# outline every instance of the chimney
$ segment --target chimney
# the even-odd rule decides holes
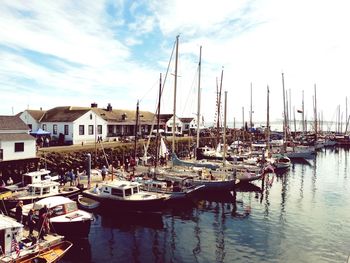
[[[111,103],[108,103],[107,107],[107,111],[112,111],[112,107]]]
[[[98,106],[99,105],[95,102],[94,102],[92,103],[91,104],[91,108],[97,108]]]

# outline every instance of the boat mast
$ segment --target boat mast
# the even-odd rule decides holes
[[[223,74],[223,68],[221,74],[220,87],[218,91],[218,100],[217,109],[218,113],[217,126],[217,145],[219,145],[220,141],[220,118],[221,98],[222,88]]]
[[[159,87],[158,105],[157,108],[157,126],[156,143],[156,150],[155,169],[157,166],[158,161],[159,157],[159,153],[158,151],[159,145],[159,134],[160,116],[160,104],[161,100],[162,84],[162,75],[160,72]]]
[[[286,134],[287,128],[287,122],[286,109],[285,94],[284,77],[284,73],[282,73],[282,79],[283,95],[283,111],[284,121],[283,125],[284,139],[283,148],[284,146],[284,152],[286,152],[286,148],[287,132]]]
[[[225,97],[224,114],[224,127],[223,142],[224,146],[223,155],[223,166],[225,166],[226,152],[226,124],[227,126],[226,122],[227,108],[227,91],[225,91]]]
[[[202,50],[202,46],[200,46],[200,51],[198,67],[198,95],[197,116],[197,136],[196,147],[199,148],[199,144],[200,126],[200,102],[201,96],[200,89],[201,71],[201,60]],[[195,154],[197,154],[196,151]]]
[[[314,84],[314,117],[315,121],[314,119],[315,123],[315,140],[317,140],[318,127],[317,116],[317,105],[316,90],[316,84]]]
[[[251,81],[250,90],[250,128],[253,128],[252,115],[253,111],[252,110],[252,83]]]
[[[172,130],[173,134],[172,139],[172,152],[174,155],[175,151],[175,134],[176,116],[176,101],[177,83],[177,76],[178,58],[178,50],[179,38],[179,34],[176,38],[176,48],[175,65],[175,73],[174,78],[175,76],[174,85],[174,97],[173,114],[173,121]]]
[[[136,159],[137,143],[138,128],[139,110],[139,100],[137,100],[136,115],[136,120],[135,129],[134,136],[135,134],[134,143],[134,154],[133,158],[136,163]],[[133,167],[133,174],[134,176],[135,168],[135,167]]]
[[[304,110],[304,89],[302,92],[302,135],[304,138],[305,133],[304,135],[305,131],[305,125]]]
[[[244,114],[244,107],[242,107],[242,115],[243,129],[242,128],[243,133],[242,140],[244,144],[245,138],[245,129]]]
[[[270,128],[269,111],[269,86],[267,86],[267,117],[266,130],[267,128],[266,137],[266,141],[267,151],[270,152]]]

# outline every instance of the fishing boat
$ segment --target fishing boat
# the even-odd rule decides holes
[[[68,250],[72,244],[67,241],[62,241],[63,237],[58,235],[54,237],[51,241],[43,240],[34,240],[24,237],[24,225],[14,220],[13,218],[0,214],[0,263],[21,262],[55,262],[61,258]],[[33,260],[44,253],[51,250],[51,248],[56,248],[52,250],[51,261],[48,258],[46,261],[38,259],[37,261]]]
[[[158,193],[153,193],[142,191],[140,188],[140,183],[136,182],[129,181],[123,180],[115,180],[113,181],[104,182],[99,185],[97,185],[93,188],[83,191],[83,195],[92,199],[96,200],[100,202],[102,207],[109,209],[113,209],[116,211],[147,212],[157,212],[162,210],[165,206],[165,202],[169,197],[169,195]]]
[[[275,169],[288,169],[291,165],[291,159],[286,156],[282,154],[274,154],[272,157],[272,163]]]
[[[79,195],[77,200],[78,204],[79,207],[85,210],[92,210],[96,209],[100,206],[100,202],[99,202],[95,200],[82,195]]]
[[[59,195],[68,197],[74,199],[79,195],[80,189],[74,186],[64,187],[60,187],[59,183],[50,180],[41,181],[36,183],[30,184],[25,188],[15,191],[8,195],[3,198],[3,202],[6,208],[9,209],[15,207],[18,202],[21,201],[25,204],[32,203],[44,198],[52,196],[57,196]]]
[[[154,192],[169,195],[167,202],[174,202],[187,201],[202,189],[206,187],[204,185],[192,186],[186,186],[186,178],[181,183],[177,182],[168,181],[164,181],[140,177],[136,177],[134,181],[141,183],[141,189],[148,192]]]
[[[52,227],[51,231],[63,236],[86,237],[89,235],[91,222],[93,218],[92,214],[82,210],[79,210],[77,206],[77,202],[70,199],[66,197],[60,196],[52,196],[40,200],[33,204],[28,204],[23,206],[23,214],[24,218],[27,218],[30,209],[34,209],[34,214],[35,220],[39,220],[39,211],[46,206],[49,212],[49,222]],[[13,208],[10,212],[16,212]]]
[[[44,248],[34,255],[29,256],[19,261],[16,260],[15,262],[26,263],[49,263],[58,262],[68,251],[73,245],[70,241],[65,240],[51,246],[47,247]]]

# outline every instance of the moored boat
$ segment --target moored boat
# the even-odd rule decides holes
[[[25,219],[27,217],[30,209],[34,209],[34,216],[36,221],[40,220],[39,219],[40,210],[45,208],[46,205],[49,213],[49,220],[51,227],[51,231],[56,233],[60,235],[73,237],[87,237],[90,231],[90,227],[93,216],[89,213],[83,210],[79,210],[77,206],[77,202],[70,199],[66,197],[60,196],[53,196],[42,199],[37,202],[33,204],[28,204],[23,206],[23,215]],[[14,212],[14,208],[10,211]]]
[[[144,212],[157,212],[162,210],[165,206],[165,201],[169,199],[169,195],[158,193],[153,193],[147,192],[140,190],[140,183],[123,180],[115,180],[101,183],[100,186],[97,185],[93,188],[83,191],[83,195],[87,197],[91,198],[100,202],[102,207],[109,209],[114,209],[117,211]]]
[[[77,200],[78,204],[79,207],[86,210],[92,210],[96,209],[100,206],[100,202],[99,202],[95,200],[82,195],[79,195]]]
[[[79,195],[80,189],[76,187],[72,186],[66,187],[60,187],[60,184],[56,182],[49,180],[39,182],[30,184],[25,188],[15,191],[3,198],[3,202],[8,210],[15,207],[18,202],[21,201],[25,204],[32,203],[44,198],[52,196],[57,196],[59,195],[68,197],[74,199]]]

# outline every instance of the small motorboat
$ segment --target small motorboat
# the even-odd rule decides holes
[[[44,248],[37,253],[37,254],[29,256],[28,258],[25,258],[20,261],[22,263],[49,263],[58,262],[67,252],[72,246],[73,245],[71,242],[67,241],[62,241],[46,248]]]
[[[77,200],[78,204],[78,206],[82,209],[88,210],[92,210],[98,208],[100,206],[100,202],[96,200],[80,195],[79,195]]]

